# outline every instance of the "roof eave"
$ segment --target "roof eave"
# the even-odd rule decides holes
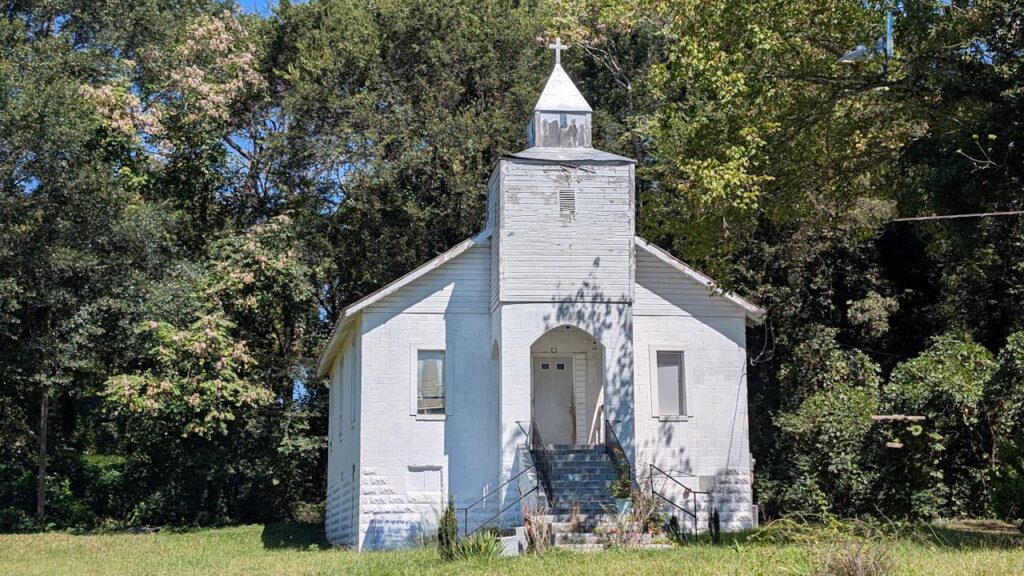
[[[408,273],[345,308],[342,312],[322,353],[318,362],[317,371],[317,376],[323,376],[327,371],[336,354],[336,347],[340,345],[343,339],[344,331],[359,312],[400,289],[410,283],[458,256],[470,248],[476,246],[489,238],[491,234],[491,229],[486,229],[476,235],[458,244]]]
[[[752,326],[761,325],[766,315],[766,310],[735,293],[722,291],[717,285],[714,280],[675,257],[665,250],[645,240],[639,236],[635,236],[635,243],[640,247],[660,260],[683,273],[707,288],[714,293],[725,299],[743,310],[747,325]]]
[[[355,323],[356,314],[349,315],[343,311],[318,361],[316,372],[316,377],[322,377],[327,375],[331,366],[341,349],[351,328]]]

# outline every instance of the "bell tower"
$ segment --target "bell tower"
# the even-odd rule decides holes
[[[491,309],[511,303],[544,303],[581,301],[631,303],[634,235],[634,160],[592,148],[592,109],[559,62],[564,45],[559,39],[549,47],[555,51],[555,64],[527,123],[528,149],[502,158],[488,184],[488,226],[492,231],[492,268]]]
[[[490,303],[493,349],[500,399],[502,470],[512,474],[517,460],[517,447],[527,441],[522,423],[545,419],[536,411],[537,396],[533,371],[535,345],[545,346],[553,354],[566,345],[539,340],[553,330],[560,335],[572,326],[594,340],[593,348],[575,352],[569,366],[573,372],[572,412],[578,441],[587,442],[597,399],[601,397],[605,418],[616,423],[616,433],[628,454],[632,455],[633,366],[632,309],[634,290],[634,160],[592,148],[592,109],[561,65],[561,52],[567,47],[556,39],[554,67],[527,122],[527,149],[501,157],[488,183],[488,225],[490,236]],[[576,384],[577,374],[581,381],[595,382],[596,388]]]

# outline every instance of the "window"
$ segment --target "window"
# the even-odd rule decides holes
[[[357,418],[357,402],[358,386],[357,371],[359,363],[359,349],[353,345],[353,358],[349,363],[350,367],[349,374],[349,395],[348,402],[350,414],[350,421],[353,428]]]
[[[417,415],[445,415],[445,350],[417,350]]]
[[[685,388],[685,378],[683,352],[657,350],[656,355],[656,376],[655,380],[656,392],[656,416],[686,416]]]

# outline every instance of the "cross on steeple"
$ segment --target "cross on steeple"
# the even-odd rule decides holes
[[[549,44],[547,48],[555,50],[555,64],[560,66],[560,59],[561,51],[570,47],[561,43],[560,37],[556,37],[555,43]]]

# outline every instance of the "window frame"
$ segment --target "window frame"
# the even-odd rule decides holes
[[[410,362],[410,413],[416,420],[429,421],[444,421],[451,415],[452,380],[451,355],[444,345],[439,345],[433,342],[416,342],[411,345]],[[444,401],[442,413],[424,414],[419,412],[419,375],[418,370],[419,354],[421,352],[443,352]]]
[[[344,360],[344,354],[339,354],[335,362],[335,368],[332,374],[331,391],[332,389],[331,400],[333,403],[333,416],[330,423],[333,428],[333,436],[339,443],[343,441],[344,435],[343,431],[344,413],[344,369],[346,364]]]
[[[692,418],[692,406],[690,390],[690,380],[688,373],[687,351],[682,345],[667,343],[665,344],[654,344],[650,345],[649,374],[651,413],[652,417],[661,421],[686,421]],[[658,354],[678,354],[680,359],[679,375],[680,379],[680,388],[679,392],[681,407],[676,413],[667,413],[660,405],[660,393],[661,387],[659,379]]]
[[[348,364],[350,364],[349,375],[349,381],[350,387],[348,393],[348,399],[343,401],[349,406],[350,416],[350,431],[354,431],[356,424],[358,412],[355,407],[358,405],[358,397],[359,387],[355,384],[362,379],[359,378],[361,372],[360,351],[360,346],[353,345],[352,350],[353,361]]]

